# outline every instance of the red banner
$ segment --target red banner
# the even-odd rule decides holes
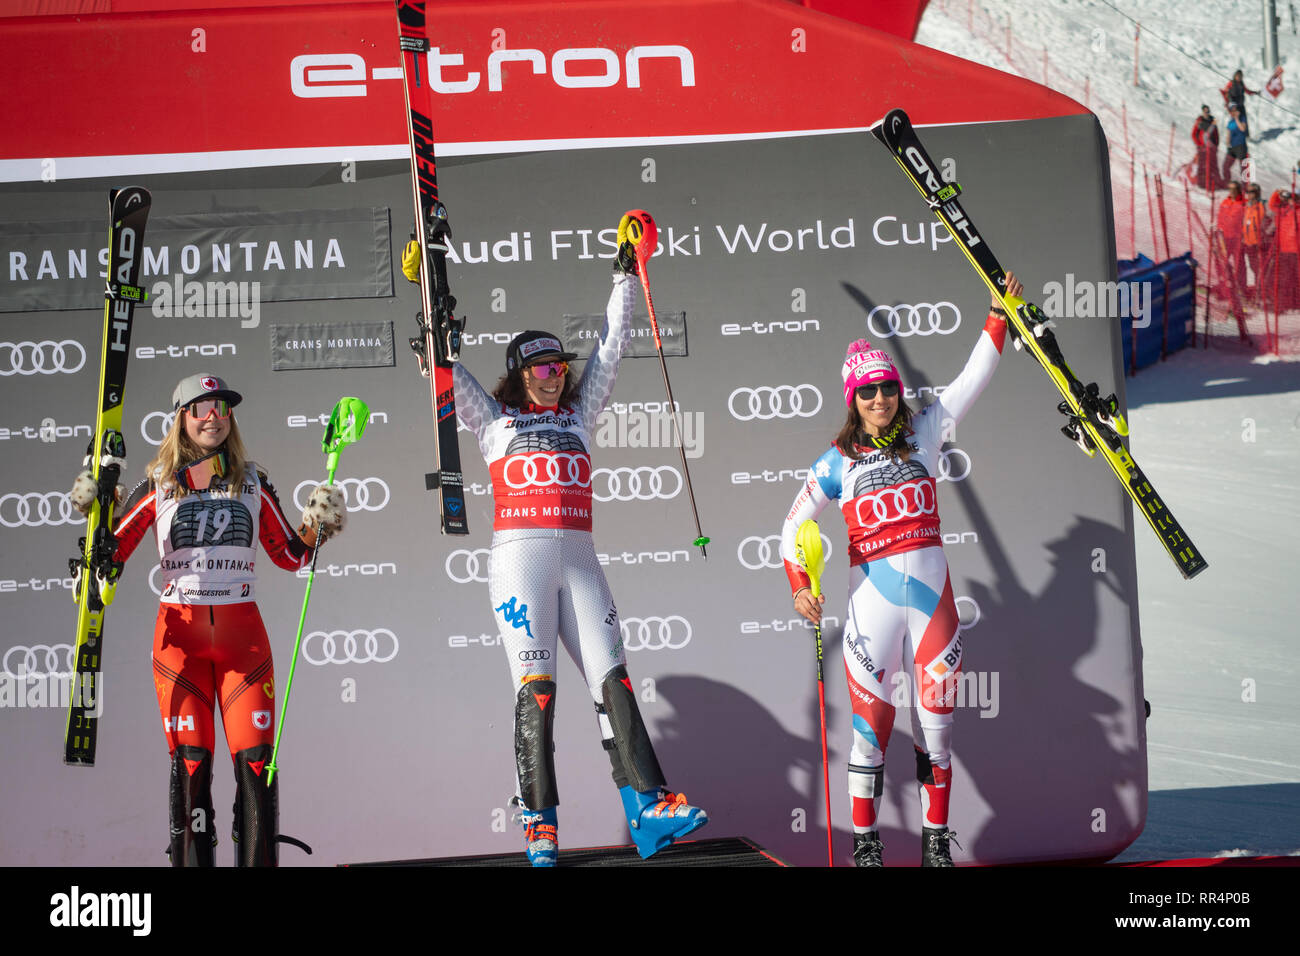
[[[1086,112],[1082,106],[1052,91],[814,10],[777,0],[643,0],[575,5],[451,2],[435,5],[437,44],[427,62],[443,108],[437,119],[440,153],[545,147],[553,143],[641,141],[654,138],[707,138],[867,126],[894,105],[904,105],[918,123],[1008,120]],[[284,162],[284,151],[327,150],[332,157],[400,156],[406,151],[396,19],[390,3],[372,3],[8,19],[0,22],[6,55],[0,65],[6,128],[0,159],[13,180],[14,162],[75,157],[153,156],[152,171]]]

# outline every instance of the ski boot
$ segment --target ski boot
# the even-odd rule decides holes
[[[170,793],[170,844],[167,851],[173,867],[214,867],[216,835],[213,826],[213,811],[211,794],[212,754],[207,749],[179,744],[173,752],[171,760]]]
[[[853,855],[855,867],[883,867],[883,844],[877,831],[873,830],[867,833],[855,833]]]
[[[954,867],[949,848],[949,841],[956,838],[946,827],[933,828],[929,827],[923,827],[922,834],[922,867]]]
[[[535,867],[556,867],[558,860],[557,813],[555,806],[537,812],[529,810],[520,805],[520,818],[525,828],[525,850],[530,863]]]
[[[678,839],[700,828],[708,822],[706,811],[688,804],[684,795],[672,793],[661,787],[637,792],[630,785],[621,787],[619,791],[633,840],[642,859],[646,859]]]

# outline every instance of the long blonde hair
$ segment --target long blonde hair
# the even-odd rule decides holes
[[[188,490],[176,485],[174,474],[180,468],[204,456],[206,452],[191,441],[185,431],[184,422],[187,412],[183,408],[177,411],[172,425],[154,457],[146,466],[146,477],[160,487],[171,490],[177,498],[187,495]],[[227,473],[222,480],[225,487],[210,489],[216,492],[231,495],[237,494],[248,461],[248,457],[232,410],[229,433],[224,444],[227,462]]]

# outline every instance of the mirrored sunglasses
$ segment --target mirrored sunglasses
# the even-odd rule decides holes
[[[204,420],[214,414],[217,418],[224,419],[231,415],[231,405],[227,400],[214,398],[200,400],[192,403],[186,407],[187,413],[193,418],[200,421]]]
[[[225,451],[221,449],[183,467],[175,473],[178,485],[187,490],[200,491],[208,490],[215,480],[223,479],[227,474],[228,463]]]
[[[878,388],[882,395],[887,398],[891,398],[897,396],[899,392],[899,385],[897,382],[889,381],[882,383],[865,385],[859,386],[856,390],[857,397],[864,400],[870,400],[876,397]]]
[[[559,361],[530,366],[529,367],[535,377],[540,380],[544,380],[556,376],[566,375],[570,369],[567,361]]]

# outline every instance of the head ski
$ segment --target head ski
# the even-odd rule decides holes
[[[1209,566],[1124,446],[1122,439],[1129,431],[1114,395],[1102,397],[1095,383],[1084,385],[1067,365],[1045,315],[1037,306],[1005,293],[1005,273],[957,199],[962,190],[959,184],[944,182],[903,109],[894,109],[870,129],[873,135],[886,146],[993,294],[1002,300],[1017,350],[1024,348],[1038,361],[1064,397],[1057,407],[1068,421],[1061,431],[1090,457],[1100,452],[1185,578],[1193,577]]]
[[[99,395],[94,434],[85,460],[96,485],[96,496],[88,515],[85,537],[81,541],[82,555],[69,561],[78,608],[73,674],[65,736],[65,764],[88,766],[94,765],[98,718],[102,708],[100,680],[104,609],[111,601],[122,566],[113,560],[116,547],[112,524],[118,481],[125,464],[125,447],[122,432],[124,389],[135,305],[148,298],[139,284],[144,247],[144,231],[151,204],[151,194],[143,188],[130,187],[110,192],[110,236],[99,385]]]
[[[442,534],[468,534],[451,364],[458,359],[464,320],[454,316],[456,302],[449,290],[446,265],[447,243],[452,235],[446,211],[438,196],[433,125],[433,93],[428,81],[426,55],[429,48],[425,0],[396,0],[407,115],[416,228],[413,237],[419,241],[422,252],[420,274],[422,311],[417,317],[420,335],[410,340],[424,375],[430,379],[435,435],[435,471],[426,475],[426,488],[439,491]]]

